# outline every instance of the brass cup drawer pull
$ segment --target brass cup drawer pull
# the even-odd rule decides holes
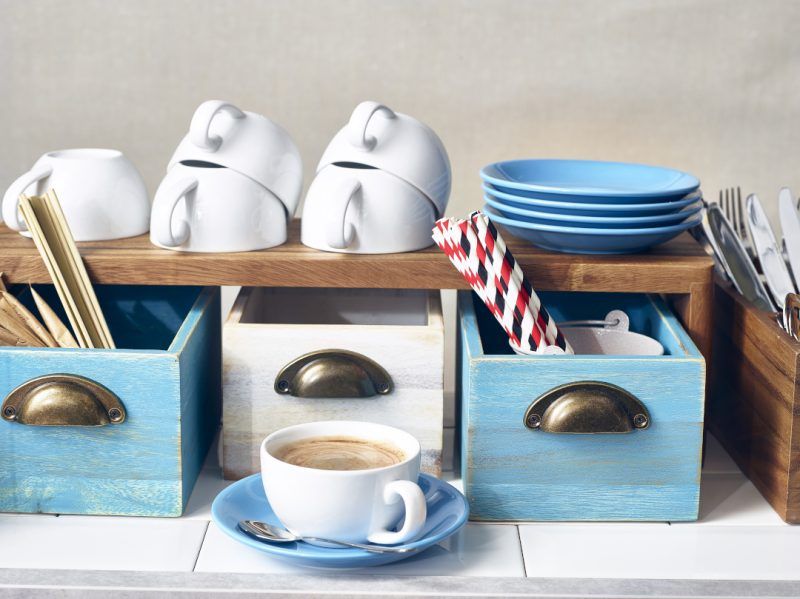
[[[644,404],[633,395],[620,387],[609,383],[593,381],[580,381],[563,385],[549,390],[531,403],[524,415],[524,425],[530,429],[551,433],[593,434],[627,433],[648,428],[651,421],[649,413]]]
[[[126,411],[120,399],[110,390],[96,382],[80,376],[65,374],[54,374],[35,378],[22,384],[12,391],[4,400],[1,413],[3,420],[31,426],[102,426],[122,423],[126,417]]]
[[[299,357],[282,368],[275,379],[274,389],[278,394],[309,398],[367,398],[391,393],[394,386],[392,379],[388,372],[376,362],[360,353],[337,349],[330,349],[312,352]]]

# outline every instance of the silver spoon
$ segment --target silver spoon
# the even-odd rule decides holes
[[[277,543],[286,543],[296,541],[306,541],[327,543],[365,550],[374,553],[403,553],[416,551],[418,548],[406,547],[398,547],[356,543],[312,537],[301,537],[284,528],[263,522],[251,520],[243,520],[238,523],[239,528],[245,533],[261,541]]]

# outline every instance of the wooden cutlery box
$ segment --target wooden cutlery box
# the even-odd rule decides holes
[[[472,293],[459,292],[459,350],[461,470],[472,519],[487,521],[692,521],[698,517],[703,429],[705,381],[705,360],[681,325],[659,297],[638,294],[542,293],[540,297],[557,321],[601,319],[612,309],[623,309],[630,318],[631,330],[656,338],[666,349],[663,356],[515,355],[509,347],[508,338],[485,307]]]
[[[0,512],[10,512],[155,516],[181,516],[218,427],[221,407],[221,331],[219,289],[187,287],[97,286],[97,295],[118,350],[0,347],[0,394],[4,399],[0,424]],[[38,289],[53,308],[60,304],[51,285]],[[24,302],[31,297],[23,291],[18,295]]]
[[[444,332],[439,291],[363,289],[265,288],[243,288],[223,328],[223,414],[222,459],[226,479],[237,479],[259,471],[259,445],[273,431],[293,424],[322,420],[364,420],[396,426],[414,435],[422,445],[422,469],[429,474],[440,475],[442,449]]]
[[[800,523],[800,344],[780,328],[772,314],[756,309],[728,284],[718,279],[715,287],[714,332],[708,414],[709,427],[738,465],[782,518],[789,523]]]

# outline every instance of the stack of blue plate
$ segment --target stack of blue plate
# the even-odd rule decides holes
[[[574,160],[528,159],[500,162],[488,165],[481,170],[485,203],[484,211],[491,220],[501,225],[513,234],[545,249],[570,253],[603,254],[634,253],[665,242],[701,222],[703,204],[698,179],[692,175],[672,169],[636,164]]]

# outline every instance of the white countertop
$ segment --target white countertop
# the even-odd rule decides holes
[[[800,528],[784,524],[713,438],[708,436],[701,497],[701,519],[695,523],[567,523],[495,524],[469,523],[458,535],[421,554],[401,562],[363,571],[347,571],[339,582],[401,577],[419,582],[420,577],[458,577],[462,583],[471,578],[478,585],[466,589],[479,590],[481,580],[512,579],[522,580],[591,579],[597,589],[604,579],[728,581],[800,581]],[[210,521],[210,505],[216,494],[230,482],[222,481],[215,451],[211,452],[183,517],[177,519],[113,517],[0,514],[0,568],[6,569],[6,577],[0,576],[0,591],[18,584],[22,570],[41,571],[55,570],[104,571],[106,577],[114,578],[108,571],[178,573],[257,574],[265,580],[315,580],[329,580],[334,574],[295,567],[231,540]],[[784,585],[772,593],[780,595],[788,588]],[[332,589],[327,582],[319,591]]]

